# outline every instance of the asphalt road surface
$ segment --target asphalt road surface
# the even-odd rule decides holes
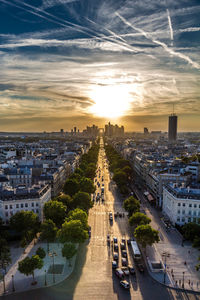
[[[200,300],[200,297],[192,294],[182,293],[178,293],[158,284],[148,274],[146,269],[143,275],[136,269],[136,275],[130,275],[127,279],[130,283],[130,290],[126,290],[120,286],[120,281],[112,270],[112,245],[107,243],[107,235],[110,235],[111,241],[114,236],[118,238],[118,244],[122,238],[128,238],[131,234],[129,230],[127,217],[117,218],[110,222],[109,219],[109,212],[123,212],[122,204],[115,185],[110,179],[110,175],[108,171],[104,149],[102,145],[100,151],[95,185],[99,183],[94,198],[94,207],[90,210],[89,217],[89,223],[91,227],[91,239],[86,244],[82,244],[79,249],[74,270],[70,277],[65,280],[61,283],[54,286],[41,289],[33,290],[28,292],[9,295],[2,297],[8,300],[67,300],[71,299],[80,300],[106,300],[111,299],[126,300],[130,299],[143,300]],[[127,245],[129,265],[133,265],[132,257]],[[121,257],[119,248],[119,267],[121,264]],[[102,187],[105,189],[102,194]],[[97,195],[99,192],[99,200]]]

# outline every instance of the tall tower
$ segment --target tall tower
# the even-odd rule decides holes
[[[169,116],[168,131],[168,138],[169,142],[175,142],[177,138],[177,121],[178,117],[173,113],[173,114]]]

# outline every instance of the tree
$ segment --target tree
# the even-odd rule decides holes
[[[6,268],[11,262],[11,258],[10,249],[7,242],[4,238],[0,238],[0,268],[4,269],[6,272]]]
[[[37,254],[41,259],[45,258],[46,254],[44,249],[41,247],[39,247],[36,252],[36,256]]]
[[[66,258],[69,262],[69,266],[71,266],[70,261],[71,258],[75,255],[77,251],[75,245],[71,243],[65,243],[62,249],[62,256]]]
[[[133,214],[137,212],[139,212],[140,208],[140,202],[132,196],[128,197],[128,198],[124,200],[123,206],[126,211],[128,212],[129,216],[129,217]]]
[[[13,229],[20,233],[22,233],[22,239],[25,238],[27,242],[31,240],[35,235],[38,231],[40,225],[37,214],[31,211],[19,211],[10,218],[10,224]]]
[[[37,255],[35,255],[30,258],[31,257],[27,257],[18,263],[18,268],[19,272],[25,274],[26,276],[31,275],[33,276],[33,282],[34,280],[34,273],[35,269],[41,269],[43,266],[43,262],[41,258]]]
[[[58,201],[54,201],[53,200],[46,202],[43,209],[45,217],[47,220],[50,219],[55,223],[57,227],[60,227],[64,221],[64,220],[66,216],[66,206],[62,203]]]
[[[85,171],[85,177],[92,179],[95,177],[96,171],[96,165],[94,163],[90,163],[87,167]]]
[[[47,242],[47,250],[49,253],[49,243],[54,241],[56,237],[57,233],[57,228],[55,224],[52,220],[48,219],[50,220],[46,220],[42,223],[41,228],[41,233],[40,237],[42,240],[46,240]]]
[[[142,247],[146,248],[147,244],[148,245],[152,246],[151,245],[156,242],[159,242],[159,232],[151,227],[150,225],[140,225],[135,229],[134,234],[136,238],[136,239],[142,246]]]
[[[122,170],[125,174],[126,172],[127,177],[130,177],[132,174],[132,168],[128,165],[126,165]]]
[[[114,172],[113,180],[115,181],[118,186],[122,186],[126,184],[127,182],[127,176],[125,172],[121,171],[116,171],[118,172]]]
[[[88,216],[86,212],[79,208],[76,208],[76,209],[69,212],[68,216],[67,221],[74,220],[80,220],[82,224],[83,225],[85,230],[88,230],[89,226],[88,228]]]
[[[78,194],[77,192],[73,198],[73,204],[75,208],[80,208],[86,211],[88,211],[93,205],[93,201],[92,203],[91,198],[89,194],[85,192],[80,192],[79,190]]]
[[[65,205],[69,211],[70,210],[73,208],[73,200],[71,196],[69,195],[67,195],[63,193],[62,194],[58,196],[55,200],[56,200],[63,203],[63,205]]]
[[[145,225],[150,223],[151,221],[151,219],[149,218],[144,214],[140,212],[137,212],[133,214],[129,219],[129,224],[132,226]]]
[[[73,220],[69,221],[65,221],[58,233],[58,237],[62,243],[69,242],[78,243],[82,243],[87,239],[89,238],[87,230],[85,230],[83,225],[80,220]]]
[[[94,193],[96,189],[94,185],[92,180],[89,178],[83,177],[80,182],[80,190],[83,192],[90,193],[88,194]]]
[[[182,228],[183,234],[185,238],[185,239],[189,240],[194,241],[195,237],[199,237],[200,235],[200,225],[192,222],[185,224]]]
[[[80,189],[79,184],[79,182],[75,179],[70,179],[66,180],[66,181],[63,188],[64,193],[69,195],[72,196],[76,194],[79,190]]]

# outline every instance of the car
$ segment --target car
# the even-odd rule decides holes
[[[137,266],[139,271],[142,273],[144,272],[144,267],[140,262]]]
[[[125,244],[121,242],[120,245],[121,250],[125,250]]]
[[[122,257],[127,258],[127,251],[126,250],[122,250],[121,253],[122,253]]]
[[[125,280],[121,281],[120,280],[120,284],[123,288],[128,289],[130,288],[129,282]]]
[[[112,221],[113,219],[112,212],[109,212],[109,220]]]
[[[117,268],[115,272],[115,273],[120,279],[124,279],[125,277],[124,272],[119,268]]]
[[[121,218],[122,217],[122,213],[120,211],[119,213],[119,217]]]
[[[117,243],[118,241],[117,237],[113,237],[113,243]]]
[[[133,274],[131,275],[135,274],[135,270],[133,266],[128,266],[128,267],[130,274]]]
[[[119,256],[117,252],[114,252],[113,254],[113,258],[114,260],[118,260],[119,258]]]
[[[114,213],[114,217],[117,218],[117,213]]]
[[[121,268],[125,275],[128,276],[129,276],[130,272],[128,267],[123,267]]]
[[[128,245],[132,244],[131,243],[131,241],[135,241],[135,239],[133,237],[127,240]]]
[[[118,244],[115,243],[114,246],[114,251],[117,251],[118,253],[119,247],[118,249]]]
[[[126,258],[122,258],[121,260],[122,262],[122,266],[127,266],[128,264],[128,262]]]
[[[126,239],[122,238],[121,241],[122,243],[126,244]]]
[[[112,268],[115,269],[116,269],[118,265],[117,261],[113,260],[115,261],[112,261]]]
[[[108,233],[107,238],[107,242],[110,242],[110,235]]]

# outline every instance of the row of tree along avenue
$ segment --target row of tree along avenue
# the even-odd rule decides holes
[[[153,229],[150,225],[151,219],[144,214],[140,212],[140,202],[132,196],[130,196],[123,201],[123,207],[128,213],[129,220],[129,224],[133,227],[134,235],[139,244],[145,249],[147,245],[151,245],[156,242],[159,242],[159,234],[157,230]],[[110,145],[106,145],[105,148],[107,156],[109,161],[109,168],[112,173],[113,171],[113,179],[116,183],[122,195],[124,195],[130,192],[128,188],[132,179],[133,175],[131,166],[128,160],[123,159],[121,155]]]
[[[25,248],[27,244],[37,236],[39,236],[41,241],[46,241],[47,246],[45,251],[43,248],[39,248],[36,254],[31,257],[27,257],[23,260],[19,262],[18,270],[27,276],[31,274],[34,278],[34,270],[42,268],[43,264],[43,259],[49,250],[49,243],[55,242],[55,241],[63,243],[62,255],[70,262],[70,260],[75,254],[77,250],[76,244],[82,243],[89,238],[88,232],[89,228],[88,223],[88,211],[93,206],[93,202],[91,200],[91,193],[94,193],[95,189],[93,182],[95,175],[99,149],[99,141],[94,142],[88,153],[83,155],[80,161],[79,167],[74,172],[66,181],[63,188],[63,192],[57,197],[45,203],[43,211],[44,219],[42,224],[39,222],[37,214],[31,211],[20,211],[18,212],[10,218],[10,228],[15,230],[15,232],[19,233],[21,247]],[[6,232],[2,233],[1,227],[2,227],[0,222],[1,237],[0,238],[0,258],[1,268],[4,268],[11,262],[9,248],[5,239]]]
[[[128,187],[132,177],[132,168],[129,161],[125,159],[123,159],[119,153],[110,145],[109,144],[105,146],[105,149],[106,155],[109,161],[109,170],[113,173],[113,177],[112,178],[118,186],[119,190],[122,195],[126,195],[130,192]]]

